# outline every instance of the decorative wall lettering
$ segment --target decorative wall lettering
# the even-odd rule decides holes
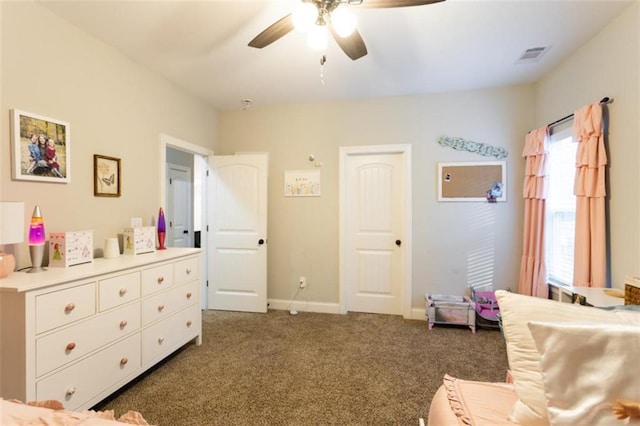
[[[489,144],[472,141],[457,137],[451,137],[444,135],[437,140],[439,144],[444,147],[449,147],[458,150],[466,150],[466,151],[489,157],[494,157],[497,159],[502,159],[508,157],[508,151],[501,147],[495,147]]]

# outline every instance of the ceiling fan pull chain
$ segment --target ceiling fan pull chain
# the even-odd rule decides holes
[[[320,80],[322,85],[324,86],[324,65],[326,61],[326,56],[324,55],[323,54],[320,60]]]

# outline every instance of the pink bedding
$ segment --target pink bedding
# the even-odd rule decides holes
[[[31,426],[62,426],[81,425],[85,426],[110,425],[149,425],[139,412],[130,411],[116,419],[114,415],[113,411],[108,411],[98,412],[86,410],[82,412],[75,412],[64,410],[58,401],[47,401],[25,404],[19,401],[11,401],[0,398],[0,425]]]
[[[458,379],[445,375],[442,386],[438,389],[431,403],[429,412],[428,425],[433,426],[449,426],[462,425],[485,426],[514,425],[506,419],[517,398],[512,383],[494,383],[467,381]]]

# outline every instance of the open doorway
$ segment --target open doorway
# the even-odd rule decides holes
[[[164,209],[169,222],[178,218],[180,223],[174,222],[168,228],[167,246],[200,247],[202,251],[200,260],[201,294],[201,309],[207,309],[207,291],[206,282],[208,274],[207,261],[207,238],[201,238],[201,234],[207,233],[207,189],[208,157],[213,155],[213,151],[167,135],[160,134],[160,180],[159,184],[160,196],[160,204]],[[180,180],[178,188],[169,186],[169,178]],[[180,235],[173,235],[176,231]],[[179,211],[179,217],[175,215]]]
[[[195,216],[201,216],[201,210],[194,202],[194,182],[193,165],[198,156],[168,147],[167,152],[167,170],[165,215],[167,222],[167,247],[200,247],[195,242],[195,233],[201,234],[201,221],[196,227]]]

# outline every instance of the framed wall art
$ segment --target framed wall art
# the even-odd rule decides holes
[[[107,197],[121,197],[121,160],[117,158],[95,154],[94,157],[94,196]]]
[[[12,154],[13,160],[12,165],[13,179],[35,181],[59,183],[70,183],[71,172],[71,150],[70,127],[68,122],[14,109],[11,112]]]
[[[284,195],[287,197],[306,197],[321,196],[321,179],[320,170],[300,170],[298,171],[285,171],[284,176]]]
[[[468,162],[438,163],[438,201],[443,202],[469,202],[488,201],[488,192],[491,192],[492,202],[502,202],[507,201],[506,172],[506,161],[484,161],[480,162]]]

